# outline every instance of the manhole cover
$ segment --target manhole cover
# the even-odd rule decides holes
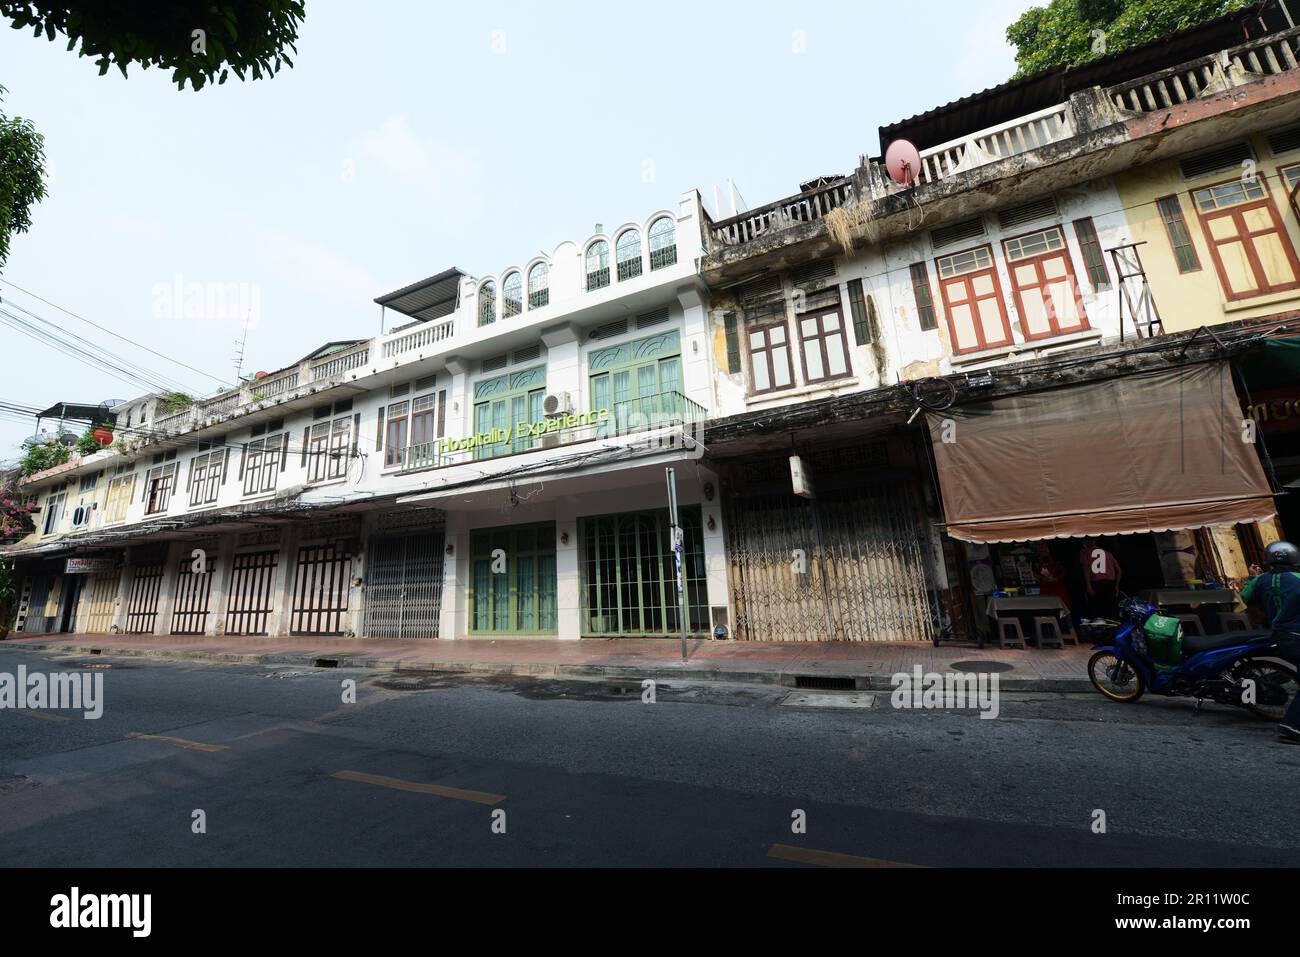
[[[972,661],[962,661],[951,663],[950,668],[955,671],[979,673],[1003,672],[1014,670],[1014,664],[993,660],[974,660]]]

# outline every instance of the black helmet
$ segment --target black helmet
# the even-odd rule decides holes
[[[1270,568],[1296,569],[1300,571],[1300,550],[1290,542],[1279,541],[1271,544],[1265,549],[1264,558],[1265,565]]]

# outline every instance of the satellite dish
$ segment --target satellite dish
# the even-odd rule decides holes
[[[78,436],[70,432],[64,432],[58,436],[58,441],[65,446],[71,447],[76,444]]]
[[[890,144],[885,155],[885,164],[891,178],[902,185],[910,186],[914,183],[921,169],[921,161],[918,149],[907,139],[897,139]]]

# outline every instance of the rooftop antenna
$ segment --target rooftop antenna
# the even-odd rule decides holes
[[[236,352],[233,358],[235,365],[236,378],[235,381],[237,385],[240,382],[248,332],[248,317],[246,312],[241,339],[235,341],[236,348]]]

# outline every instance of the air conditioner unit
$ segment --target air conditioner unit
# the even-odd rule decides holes
[[[569,393],[555,393],[544,396],[543,411],[546,416],[551,418],[572,413],[572,406]]]

